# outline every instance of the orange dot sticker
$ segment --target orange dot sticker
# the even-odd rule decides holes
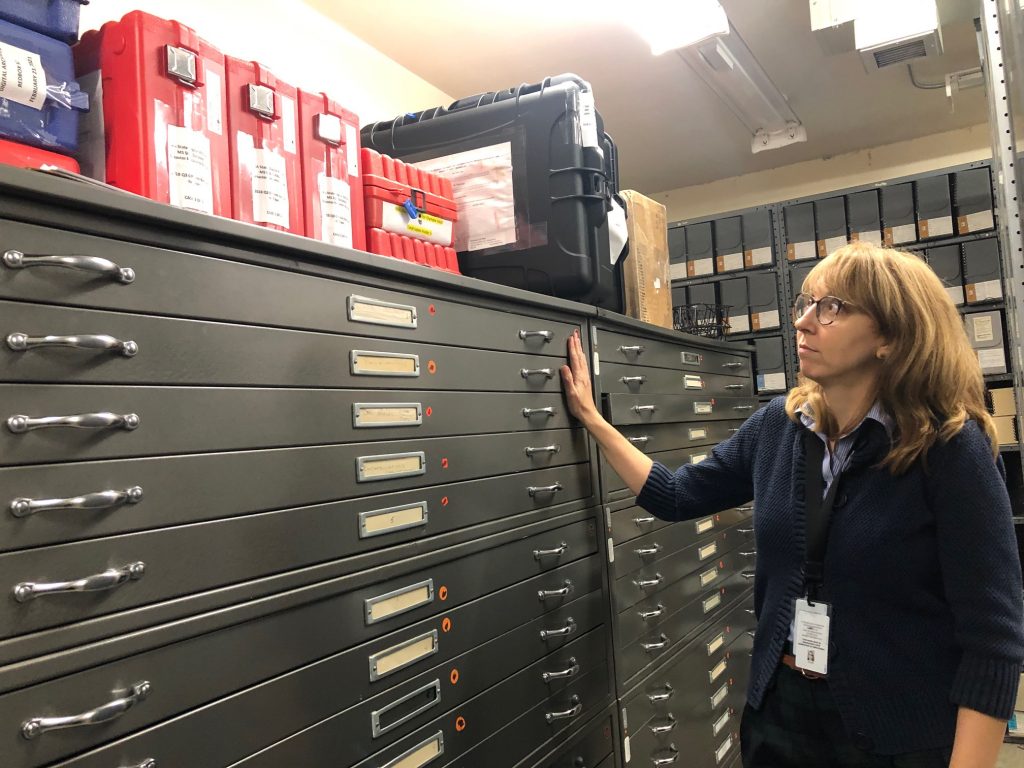
[[[427,366],[428,372],[431,374],[435,374],[437,370],[437,365],[435,361],[429,359]]]
[[[441,498],[441,505],[444,507],[448,506],[449,502],[449,497],[445,496]]]
[[[428,406],[427,406],[425,410],[425,413],[427,417],[433,416],[432,415],[432,407]]]
[[[448,595],[448,590],[446,586],[442,585],[438,591],[438,596],[441,601],[447,600]]]
[[[441,461],[441,465],[442,469],[447,469],[449,465],[448,459],[444,456]]]
[[[453,668],[450,673],[450,681],[453,686],[458,683],[460,675],[457,669]]]
[[[457,732],[461,732],[465,730],[467,724],[465,718],[462,716],[457,716],[455,723],[455,727]]]
[[[718,568],[720,569],[724,569],[724,561],[719,561]]]
[[[441,627],[443,632],[447,633],[451,630],[452,626],[452,622],[451,622],[450,618],[446,617],[442,619]]]
[[[436,315],[437,311],[435,305],[431,304],[428,307],[428,313],[431,315]]]

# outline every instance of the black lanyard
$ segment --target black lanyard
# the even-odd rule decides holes
[[[806,555],[804,569],[805,584],[808,598],[814,602],[824,581],[824,560],[831,515],[840,479],[835,477],[827,493],[823,499],[824,480],[822,474],[822,466],[825,455],[824,441],[809,429],[804,431],[805,458],[805,529]]]

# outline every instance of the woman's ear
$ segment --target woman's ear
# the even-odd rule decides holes
[[[883,361],[888,357],[891,352],[891,344],[886,343],[881,346],[876,350],[875,355],[878,360]]]

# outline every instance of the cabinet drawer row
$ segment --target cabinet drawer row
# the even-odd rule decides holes
[[[749,377],[733,376],[722,373],[690,373],[668,369],[601,362],[600,389],[605,393],[648,394],[677,394],[700,395],[707,397],[741,397],[754,395],[753,382]]]
[[[634,504],[635,499],[609,503],[605,508],[613,543],[617,546],[637,538],[670,526],[679,526],[680,530],[687,529],[695,541],[711,532],[730,527],[750,517],[753,508],[752,504],[697,518],[689,521],[673,522],[657,518]]]
[[[380,288],[344,279],[330,279],[14,222],[0,221],[0,298],[142,314],[150,314],[339,333],[385,337],[536,354],[563,354],[565,341],[579,325],[520,313],[474,306],[440,296]]]
[[[703,517],[697,522],[688,521],[663,527],[646,533],[640,537],[614,546],[613,579],[619,579],[643,569],[655,568],[664,563],[673,562],[685,553],[688,562],[695,568],[706,562],[713,561],[725,553],[739,548],[752,558],[754,553],[749,551],[753,543],[752,522],[749,518],[732,510],[724,515],[736,521],[727,526],[716,524],[715,515]],[[748,549],[742,544],[751,544]]]
[[[603,395],[604,416],[615,426],[688,422],[704,422],[745,419],[757,409],[757,399],[750,397],[715,397],[704,395],[679,394],[675,395],[653,394],[649,395],[617,394]]]
[[[606,362],[639,367],[664,368],[682,371],[723,374],[750,379],[751,369],[749,356],[724,350],[712,350],[699,347],[685,348],[686,337],[681,334],[678,342],[640,337],[619,331],[611,331],[598,327],[597,332],[597,350],[602,368]]]

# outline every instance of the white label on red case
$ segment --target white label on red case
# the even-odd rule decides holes
[[[280,105],[281,117],[283,132],[283,137],[284,151],[295,154],[297,150],[297,122],[295,104],[294,100],[286,96],[278,94]]]
[[[206,73],[206,103],[207,127],[213,134],[222,135],[223,128],[222,105],[223,94],[221,78],[219,74],[208,69]]]
[[[183,127],[167,124],[167,161],[170,204],[185,209],[209,214],[213,213],[212,173],[210,143],[209,139],[202,133]]]
[[[258,149],[254,151],[254,162],[252,168],[253,220],[258,223],[268,223],[286,228],[290,226],[289,205],[289,192],[287,184],[286,163],[282,156],[270,150]]]
[[[582,132],[582,140],[583,146],[592,147],[600,147],[600,138],[598,135],[595,102],[593,93],[589,91],[584,91],[580,93],[579,101],[580,105],[580,120]]]
[[[359,140],[359,135],[355,126],[346,123],[345,128],[346,143],[345,150],[348,167],[347,169],[349,178],[359,177],[359,153],[357,147]]]
[[[382,202],[382,229],[402,235],[447,247],[452,244],[453,232],[453,222],[425,213],[420,213],[417,219],[410,219],[407,211],[403,206]]]
[[[332,244],[352,248],[353,242],[351,207],[351,186],[344,180],[321,173],[318,177],[318,188],[321,216],[321,240]]]
[[[46,98],[46,80],[40,56],[35,53],[21,49],[9,44],[0,42],[0,97],[40,110],[42,109]]]

